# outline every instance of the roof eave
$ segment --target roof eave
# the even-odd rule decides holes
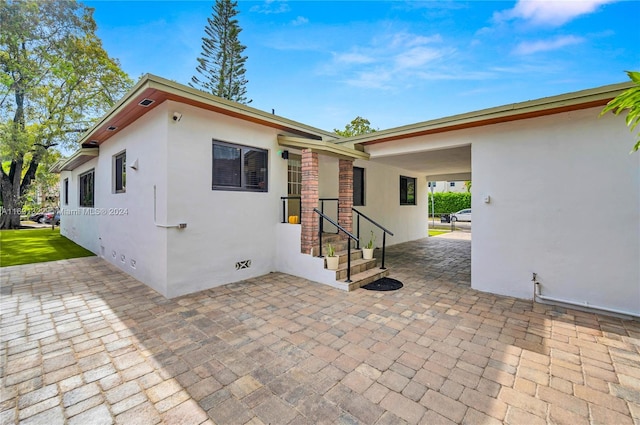
[[[279,145],[286,147],[297,149],[310,149],[311,151],[344,159],[354,159],[369,160],[370,156],[368,153],[331,142],[326,141],[279,135],[278,140]]]
[[[335,143],[346,144],[350,146],[372,144],[422,135],[450,131],[465,128],[475,127],[517,120],[606,105],[612,99],[623,91],[633,86],[633,82],[625,82],[571,93],[491,108],[417,123],[344,139]]]
[[[99,147],[93,147],[91,148],[82,148],[73,153],[69,158],[59,160],[50,167],[49,171],[53,173],[59,173],[63,171],[71,171],[75,169],[81,165],[98,156],[99,156]]]
[[[214,96],[196,89],[150,74],[145,74],[130,91],[126,94],[79,139],[81,145],[89,143],[97,131],[112,122],[114,118],[133,102],[147,89],[156,90],[166,93],[178,99],[183,99],[213,107],[221,113],[243,118],[269,126],[286,130],[309,137],[313,137],[323,140],[340,139],[336,134],[300,123],[244,105]]]

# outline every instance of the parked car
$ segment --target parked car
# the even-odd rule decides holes
[[[467,221],[471,222],[471,210],[470,208],[468,209],[464,209],[452,214],[450,219],[452,222],[459,221]]]
[[[32,214],[29,218],[29,220],[37,223],[41,222],[45,214],[44,212],[39,212]]]
[[[44,214],[43,222],[47,224],[51,224],[58,225],[60,224],[60,216],[59,212],[49,212]]]

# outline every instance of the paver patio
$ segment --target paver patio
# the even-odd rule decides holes
[[[153,423],[282,424],[400,424],[498,424],[640,424],[640,322],[540,305],[527,301],[478,292],[470,288],[470,242],[431,238],[391,247],[386,255],[392,276],[404,282],[404,288],[394,292],[357,291],[348,293],[279,273],[269,275],[175,299],[168,300],[97,257],[3,268],[2,273],[2,388],[0,423],[139,424]]]

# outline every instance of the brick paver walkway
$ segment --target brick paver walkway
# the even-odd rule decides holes
[[[500,424],[631,424],[640,424],[640,322],[542,306],[527,301],[476,292],[469,287],[470,242],[432,238],[389,248],[387,261],[394,277],[404,281],[405,287],[397,292],[342,291],[277,273],[169,301],[96,257],[2,268],[2,391],[0,423],[139,424],[153,423],[284,424],[401,424]]]

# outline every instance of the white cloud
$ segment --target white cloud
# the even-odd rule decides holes
[[[253,12],[265,14],[275,14],[284,13],[290,11],[290,7],[285,0],[265,0],[263,4],[252,6],[249,10]]]
[[[353,52],[353,53],[334,54],[334,61],[345,64],[366,64],[375,62],[375,58],[365,54]]]
[[[573,36],[562,36],[549,40],[541,40],[530,42],[523,42],[516,46],[514,53],[521,55],[526,55],[560,49],[567,46],[578,44],[584,42],[584,38]]]
[[[291,25],[297,26],[304,25],[310,22],[309,21],[307,18],[306,18],[302,16],[299,16],[291,22],[293,24]]]
[[[403,69],[423,67],[426,64],[442,57],[444,53],[442,49],[437,49],[424,46],[418,46],[412,48],[397,55],[395,59],[395,62],[398,68]]]
[[[385,89],[397,86],[410,84],[416,79],[424,79],[423,76],[440,64],[443,57],[454,53],[455,49],[443,45],[441,35],[425,36],[404,32],[378,35],[371,40],[369,44],[350,47],[346,52],[334,52],[332,61],[325,69],[327,73],[343,76],[347,84],[359,87]]]
[[[582,15],[593,13],[602,5],[612,2],[616,0],[564,0],[560,1],[554,0],[519,0],[514,8],[500,12],[494,13],[494,20],[498,22],[506,21],[514,19],[519,19],[527,21],[535,25],[554,26],[560,26]]]
[[[374,89],[385,89],[390,88],[389,84],[395,77],[392,72],[379,69],[370,71],[358,72],[354,77],[346,80],[346,83],[353,86]]]

